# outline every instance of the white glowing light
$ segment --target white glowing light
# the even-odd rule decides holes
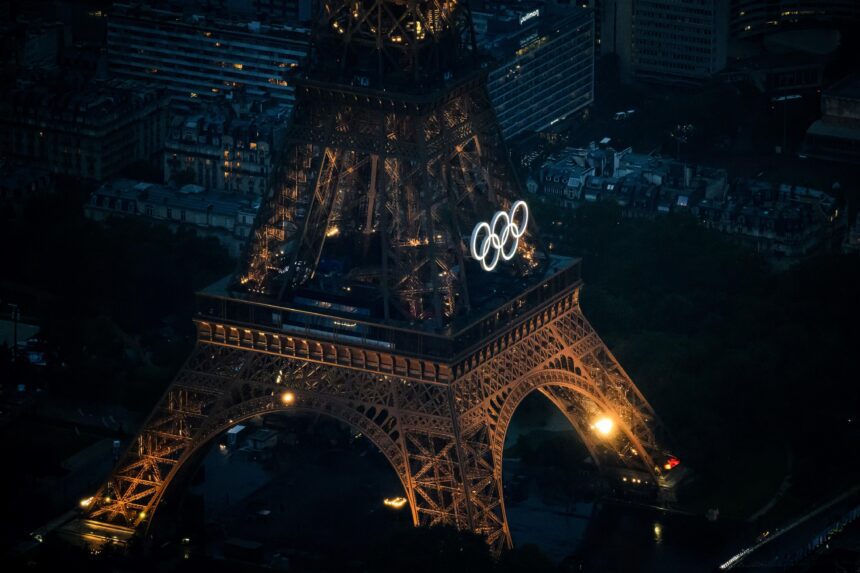
[[[540,9],[538,8],[527,13],[521,16],[519,19],[520,26],[526,22],[540,15]]]
[[[490,223],[480,222],[473,229],[470,242],[470,249],[472,257],[479,261],[484,271],[492,271],[497,265],[500,259],[507,261],[513,258],[519,246],[519,240],[524,234],[526,230],[529,216],[527,204],[520,199],[513,204],[509,213],[502,211],[496,212]],[[521,220],[517,222],[518,214]]]

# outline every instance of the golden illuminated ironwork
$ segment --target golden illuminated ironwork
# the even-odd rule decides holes
[[[255,416],[287,410],[322,413],[346,422],[374,443],[399,475],[415,524],[449,523],[484,534],[496,549],[511,543],[502,496],[502,453],[506,431],[518,403],[533,390],[541,391],[565,414],[598,464],[623,476],[624,483],[660,486],[666,456],[655,441],[655,413],[582,315],[578,302],[578,282],[529,315],[513,322],[452,362],[425,359],[359,346],[291,336],[265,329],[247,330],[228,323],[197,320],[198,342],[193,353],[101,491],[84,508],[88,519],[139,530],[151,517],[178,471],[197,451],[233,425]],[[612,440],[587,426],[595,411],[612,418]]]
[[[386,498],[383,500],[383,504],[388,507],[396,509],[400,509],[404,507],[408,502],[407,498],[401,497],[396,497],[394,498]]]
[[[416,118],[411,110],[391,111],[371,106],[327,101],[335,96],[327,89],[306,86],[291,133],[300,142],[287,155],[283,180],[254,235],[241,284],[251,291],[279,298],[285,291],[312,283],[319,261],[328,257],[327,252],[349,248],[349,258],[363,263],[341,279],[345,285],[373,286],[380,294],[386,317],[413,320],[433,319],[438,325],[469,311],[466,252],[461,248],[463,235],[499,205],[510,211],[517,193],[502,157],[501,141],[487,95],[476,80],[462,93],[428,105],[424,116]],[[532,238],[525,235],[513,246],[525,254],[515,262],[527,271],[538,265]]]
[[[322,413],[347,423],[378,446],[399,477],[415,525],[451,524],[483,534],[496,552],[511,542],[502,493],[502,450],[512,415],[524,396],[539,390],[565,414],[597,464],[627,487],[659,489],[669,458],[657,443],[654,411],[582,315],[579,303],[579,261],[550,256],[540,248],[532,222],[518,231],[517,255],[486,272],[468,254],[468,232],[497,211],[510,212],[519,194],[480,71],[457,67],[469,56],[466,8],[455,1],[383,0],[325,0],[317,34],[319,52],[339,65],[301,81],[289,145],[281,162],[281,184],[262,213],[242,267],[229,285],[214,286],[199,294],[196,347],[100,491],[80,506],[87,523],[122,528],[129,534],[147,529],[177,473],[220,433],[250,417],[284,411]],[[328,251],[352,265],[342,272],[319,272]],[[362,77],[344,76],[349,69]]]
[[[329,78],[342,82],[391,87],[397,84],[401,89],[417,86],[423,87],[450,74],[452,69],[474,45],[468,2],[460,3],[454,0],[322,0],[316,24],[315,44],[320,47],[321,56],[315,64],[318,74],[328,73]]]

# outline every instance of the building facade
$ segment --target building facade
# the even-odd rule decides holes
[[[548,158],[539,169],[537,192],[555,198],[560,205],[570,207],[593,202],[612,202],[621,207],[623,216],[651,218],[663,215],[685,213],[694,217],[701,225],[729,235],[735,241],[765,256],[776,258],[800,257],[827,247],[843,224],[836,200],[824,192],[808,188],[743,178],[730,183],[726,170],[684,163],[655,155],[635,153],[629,148],[617,152],[610,147],[592,144],[584,148],[568,148]]]
[[[702,200],[692,210],[702,226],[730,235],[737,242],[763,255],[779,258],[794,258],[806,256],[827,247],[843,224],[835,199],[822,191],[785,184],[776,185],[767,181],[742,179],[735,182],[730,195],[721,201]]]
[[[728,35],[727,31],[728,19],[726,0],[636,0],[634,5],[632,34],[631,67],[634,78],[640,81],[669,84],[696,84],[709,78],[724,68],[726,64]]]
[[[860,3],[856,0],[731,0],[730,27],[731,37],[742,38],[755,36],[778,30],[782,24],[804,21],[828,21],[860,18]]]
[[[853,76],[844,79],[823,92],[821,102],[822,118],[814,122],[807,131],[803,145],[803,154],[821,159],[860,164],[860,76]]]
[[[43,70],[49,70],[56,69],[65,43],[66,30],[60,22],[35,19],[31,21],[23,19],[16,22],[4,22],[0,19],[0,46],[2,50],[0,61],[5,69],[22,71],[38,69]]]
[[[592,104],[594,96],[594,23],[592,11],[576,6],[557,6],[542,2],[523,2],[513,3],[485,2],[472,8],[479,48],[490,56],[488,88],[504,137],[509,138],[528,131],[541,131]]]
[[[671,85],[696,85],[708,79],[725,67],[727,59],[729,0],[600,0],[600,54],[615,54],[618,58],[622,80]]]
[[[201,187],[189,184],[180,188],[122,179],[106,183],[93,193],[84,208],[85,215],[92,220],[101,221],[114,217],[122,218],[135,217],[166,225],[173,230],[183,229],[190,230],[202,237],[215,237],[234,257],[239,255],[253,226],[259,204],[259,199],[208,192]]]
[[[116,76],[143,80],[163,86],[174,96],[181,98],[212,98],[240,87],[245,93],[260,96],[268,95],[280,103],[292,105],[294,98],[293,76],[308,55],[309,28],[283,23],[265,23],[213,17],[211,9],[198,15],[189,14],[178,6],[155,7],[145,4],[115,4],[108,20],[107,46],[109,69]]]
[[[616,150],[607,145],[592,143],[583,148],[567,148],[549,157],[540,168],[538,192],[561,200],[566,206],[574,206],[581,202],[612,201],[625,208],[626,214],[633,216],[646,216],[688,210],[698,201],[705,198],[716,199],[724,196],[728,188],[727,175],[724,170],[685,164],[672,159],[648,154],[634,153],[631,148]]]
[[[180,184],[191,183],[202,186],[209,190],[222,193],[265,195],[273,182],[276,155],[283,145],[290,108],[286,105],[267,101],[221,101],[179,110],[173,115],[164,148],[164,179]]]
[[[303,22],[310,19],[314,0],[205,0],[207,5],[216,9],[219,13],[234,16],[249,17],[263,21],[280,22]]]
[[[7,156],[56,173],[90,179],[102,180],[114,175],[130,164],[141,161],[159,164],[166,130],[168,101],[162,90],[137,82],[125,80],[111,80],[106,82],[90,82],[70,91],[66,82],[60,81],[41,84],[33,84],[10,90],[0,101],[0,151]]]

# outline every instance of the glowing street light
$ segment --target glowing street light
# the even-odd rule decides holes
[[[407,501],[404,497],[395,497],[393,498],[385,498],[383,501],[384,505],[396,509],[400,509],[406,505]]]
[[[282,394],[281,399],[284,404],[287,405],[293,404],[295,400],[295,396],[293,392],[287,391]]]
[[[591,427],[593,429],[601,435],[603,436],[607,436],[611,434],[614,428],[614,423],[612,419],[606,416],[603,416],[594,422]]]

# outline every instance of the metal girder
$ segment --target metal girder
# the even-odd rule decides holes
[[[176,473],[192,458],[192,454],[233,425],[251,417],[275,412],[306,411],[332,416],[362,432],[384,454],[401,480],[416,525],[447,523],[483,534],[496,552],[511,543],[502,494],[502,458],[506,431],[517,406],[526,395],[536,390],[544,393],[569,419],[600,467],[620,467],[652,476],[655,484],[661,480],[660,465],[665,457],[655,438],[656,421],[653,411],[580,312],[575,292],[476,352],[465,367],[453,368],[459,374],[450,382],[442,383],[379,373],[346,364],[322,364],[253,348],[216,343],[207,338],[211,326],[200,328],[198,344],[185,365],[86,512],[86,519],[145,530]],[[609,415],[618,425],[618,434],[607,440],[596,439],[588,425],[595,414]],[[294,399],[286,404],[280,397],[290,391]],[[205,393],[191,389],[205,386]]]
[[[429,320],[438,328],[469,311],[470,294],[463,248],[463,233],[498,209],[509,209],[518,192],[497,124],[482,83],[477,82],[418,112],[410,106],[378,107],[364,105],[365,95],[350,100],[300,97],[291,131],[293,146],[284,155],[284,181],[261,214],[260,229],[253,235],[237,287],[283,299],[284,292],[297,287],[331,289],[313,281],[321,259],[350,261],[351,272],[337,278],[340,293],[356,286],[374,286],[379,291],[386,319],[406,321]],[[513,262],[518,276],[527,276],[539,266],[533,255],[537,238],[529,230],[519,245],[523,255]],[[373,240],[379,243],[379,250],[368,248]]]
[[[349,82],[354,74],[361,76],[364,83],[380,87],[403,86],[426,86],[439,83],[453,70],[462,66],[463,60],[474,61],[474,37],[467,3],[454,0],[364,0],[360,1],[322,0],[315,25],[315,43],[325,52],[326,60],[316,62],[317,69],[339,80]]]
[[[323,0],[317,22],[315,75],[302,81],[285,152],[279,158],[279,184],[261,213],[232,289],[247,292],[197,319],[197,346],[105,483],[84,509],[84,520],[145,531],[177,473],[217,436],[244,419],[277,412],[306,411],[335,417],[360,431],[378,447],[400,478],[416,525],[450,524],[483,534],[496,553],[512,543],[503,500],[502,464],[505,435],[517,405],[532,391],[542,391],[572,423],[599,467],[622,467],[659,484],[665,455],[655,435],[658,424],[653,410],[580,312],[578,274],[542,275],[550,256],[538,252],[534,225],[529,226],[507,271],[528,286],[490,314],[475,315],[469,298],[480,308],[480,289],[469,287],[464,233],[499,209],[508,210],[520,191],[479,69],[458,67],[474,47],[465,40],[471,32],[467,2],[452,0]],[[278,304],[299,288],[319,294],[311,322],[290,331]],[[348,328],[387,329],[406,340],[327,336],[324,325],[372,311],[372,321]],[[249,299],[272,301],[271,309],[228,319],[227,307],[245,305]],[[589,426],[597,415],[611,418],[617,431],[597,439]],[[318,310],[352,304],[351,288],[363,291],[355,312]],[[346,273],[320,270],[323,261],[347,261]],[[365,74],[375,62],[377,74],[364,85],[350,74]],[[459,323],[472,325],[454,333]]]

